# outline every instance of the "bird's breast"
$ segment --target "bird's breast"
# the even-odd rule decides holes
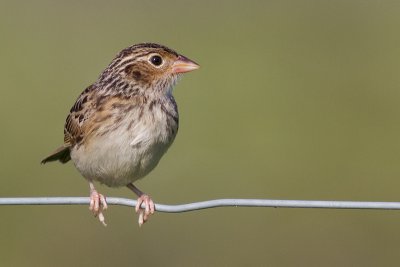
[[[111,186],[121,186],[126,185],[146,175],[156,166],[163,155],[172,143],[176,135],[178,128],[178,115],[175,106],[167,106],[164,104],[154,104],[150,109],[150,105],[143,107],[133,108],[124,114],[119,112],[115,112],[109,117],[108,122],[104,121],[98,125],[97,129],[87,141],[82,145],[73,149],[71,153],[71,157],[77,168],[85,178],[96,180]]]

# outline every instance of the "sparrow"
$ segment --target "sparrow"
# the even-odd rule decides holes
[[[178,130],[179,117],[177,105],[172,94],[174,87],[182,74],[198,69],[199,65],[193,61],[165,46],[153,43],[140,43],[124,49],[116,56],[93,84],[89,86],[81,93],[72,107],[66,119],[64,130],[64,144],[47,157],[42,160],[42,164],[53,161],[59,161],[64,164],[71,160],[76,168],[89,183],[90,193],[90,201],[89,208],[102,224],[106,225],[103,211],[107,209],[106,197],[95,189],[94,181],[111,187],[127,186],[139,197],[135,209],[139,216],[139,227],[155,212],[155,206],[153,200],[134,185],[135,181],[144,177],[155,168],[174,140]]]

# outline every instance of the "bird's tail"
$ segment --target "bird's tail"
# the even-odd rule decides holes
[[[44,164],[48,162],[59,160],[61,163],[65,163],[69,161],[71,159],[70,154],[70,147],[68,146],[61,146],[50,155],[42,160],[41,163]]]

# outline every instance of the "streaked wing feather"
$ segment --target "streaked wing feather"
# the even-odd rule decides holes
[[[95,87],[93,84],[83,91],[76,101],[74,105],[71,109],[69,114],[66,119],[64,130],[64,146],[68,146],[70,147],[80,142],[83,138],[83,133],[85,122],[91,118],[95,110],[94,105],[96,104],[92,100]]]
[[[76,101],[73,107],[71,108],[70,113],[67,117],[64,128],[64,144],[40,162],[43,164],[47,162],[58,160],[63,163],[67,162],[71,159],[70,155],[70,151],[71,147],[80,142],[83,138],[83,132],[86,124],[85,123],[88,119],[92,118],[95,110],[93,101],[89,101],[93,98],[95,86],[91,85],[83,91]]]

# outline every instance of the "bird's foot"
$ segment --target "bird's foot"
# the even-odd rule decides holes
[[[97,216],[99,220],[104,226],[108,226],[107,225],[105,222],[105,218],[103,214],[103,211],[107,209],[108,206],[107,205],[106,199],[104,195],[100,194],[99,194],[94,188],[90,190],[90,204],[89,209],[90,209],[96,218]]]
[[[144,194],[143,194],[138,198],[137,203],[135,209],[135,210],[139,215],[139,221],[138,219],[139,226],[141,226],[149,219],[150,215],[154,214],[155,208],[155,206],[153,200],[148,195]],[[143,203],[145,205],[144,209],[140,207]]]

